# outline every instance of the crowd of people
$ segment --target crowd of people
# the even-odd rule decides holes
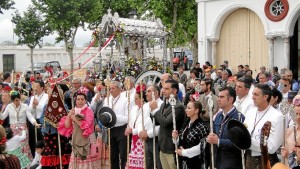
[[[281,161],[291,168],[298,166],[299,139],[300,105],[299,84],[297,80],[293,79],[293,72],[284,68],[279,72],[275,66],[270,73],[263,65],[256,77],[248,65],[239,65],[236,72],[229,67],[229,61],[225,61],[217,70],[208,62],[201,68],[198,62],[191,68],[189,76],[186,75],[183,67],[179,67],[177,72],[163,74],[158,84],[149,82],[142,84],[135,84],[135,78],[129,75],[123,79],[91,79],[88,71],[84,82],[77,78],[59,83],[58,93],[54,92],[55,86],[40,76],[30,79],[22,80],[16,79],[8,72],[4,73],[0,87],[1,96],[0,135],[0,168],[67,168],[94,169],[101,168],[107,165],[113,169],[124,168],[141,169],[173,169],[177,167],[185,169],[205,169],[214,166],[218,169],[241,169],[245,165],[245,169],[260,168],[264,167],[261,156],[267,154],[271,166]],[[244,150],[230,137],[228,125],[232,121],[239,121],[245,124],[251,145]],[[56,107],[67,110],[67,114],[61,117],[58,123],[54,124],[46,118],[46,114]],[[115,115],[115,119],[108,120],[108,124],[114,122],[113,126],[101,123],[98,118],[102,108],[110,108]],[[262,131],[267,121],[272,124],[272,131],[267,137],[267,141],[262,143]],[[54,101],[50,101],[53,96],[61,99],[62,105]],[[267,151],[261,149],[261,145],[267,146]]]

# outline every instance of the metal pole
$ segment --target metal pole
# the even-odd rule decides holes
[[[174,95],[172,94],[171,93],[169,100],[169,102],[172,107],[172,111],[173,125],[173,130],[176,130],[176,117],[175,110],[176,100]],[[179,164],[178,155],[176,152],[176,161],[177,169],[179,169]],[[178,147],[178,143],[176,138],[174,141],[175,145],[175,151],[177,151]]]

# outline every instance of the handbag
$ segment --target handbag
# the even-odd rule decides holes
[[[90,144],[90,156],[93,157],[101,157],[101,152],[102,146],[100,142],[100,141],[97,140],[96,142]]]

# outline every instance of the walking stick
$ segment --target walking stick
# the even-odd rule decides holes
[[[143,81],[140,82],[141,99],[141,107],[142,113],[141,111],[142,115],[142,128],[143,132],[145,130],[144,123],[144,118],[143,103],[144,103],[143,98]],[[145,141],[143,138],[143,149],[144,153],[143,160],[143,168],[146,169],[146,155],[145,151],[146,153],[145,148]]]
[[[213,100],[210,98],[209,97],[207,101],[208,101],[209,110],[210,120],[210,133],[213,133],[213,110],[212,112],[213,108]],[[212,169],[215,169],[214,164],[214,151],[213,144],[211,144],[211,163]]]
[[[61,134],[57,133],[58,135],[58,141],[59,153],[60,167],[60,169],[62,169],[62,163],[61,150],[61,144],[60,135]]]
[[[153,163],[154,169],[156,169],[156,143],[155,140],[156,142],[155,136],[156,138],[155,123],[155,118],[153,118],[153,161],[154,165]],[[155,101],[155,96],[153,91],[152,94],[152,101]]]
[[[33,101],[36,99],[35,94],[36,96],[35,88],[34,84],[32,87],[33,91]],[[35,144],[37,141],[37,128],[34,124],[35,132]],[[32,109],[34,109],[34,116],[37,121],[36,107]]]
[[[108,72],[107,75],[107,80],[106,78],[105,84],[107,88],[107,103],[109,108],[109,101],[110,93],[109,89],[110,91],[110,86],[109,86],[111,82],[110,77]],[[111,169],[111,160],[110,153],[111,155],[111,150],[110,145],[111,147],[110,143],[111,145],[110,140],[110,128],[108,128],[108,154],[109,162],[108,166],[109,164],[109,169]],[[113,108],[113,103],[112,105],[112,110]]]
[[[127,78],[125,83],[126,83],[127,92],[128,104],[128,118],[127,127],[129,127],[130,119],[130,80],[131,79]],[[128,134],[127,139],[127,168],[129,168],[129,157],[130,149],[129,151],[130,145],[130,137]]]
[[[289,105],[291,104],[289,104],[287,99],[284,99],[281,104],[280,109],[283,115],[283,144],[282,144],[285,148],[285,138],[286,122],[286,114],[287,114],[289,110]],[[281,163],[285,164],[285,158],[282,158],[281,161]]]
[[[169,100],[169,102],[172,107],[172,111],[173,125],[173,130],[176,130],[176,119],[175,110],[174,106],[176,105],[176,100],[174,95],[172,94],[171,93]],[[176,153],[176,161],[177,169],[179,169],[179,165],[178,154]],[[177,151],[178,147],[178,144],[177,139],[174,140],[175,144],[175,151]]]

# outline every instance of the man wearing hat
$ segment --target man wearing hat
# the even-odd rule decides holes
[[[251,169],[255,167],[261,168],[261,150],[260,146],[261,130],[265,123],[265,122],[270,121],[272,126],[272,130],[267,141],[268,152],[269,154],[269,159],[272,167],[276,162],[279,162],[276,152],[282,144],[283,140],[283,117],[282,113],[269,104],[271,97],[271,91],[270,87],[266,84],[257,84],[254,89],[252,98],[254,103],[255,107],[251,109],[247,112],[246,117],[245,123],[251,136],[251,146],[249,150],[250,151],[246,151],[246,168]]]
[[[110,97],[104,99],[104,103],[103,107],[108,107],[112,109],[115,113],[116,115],[116,123],[114,127],[110,128],[110,147],[111,153],[110,151],[111,167],[113,169],[125,169],[126,162],[127,158],[126,149],[127,151],[127,139],[125,135],[124,135],[128,120],[128,102],[127,98],[121,95],[122,87],[122,85],[117,81],[113,81],[110,85]]]
[[[214,123],[214,133],[210,133],[207,138],[207,142],[214,145],[215,160],[216,168],[219,169],[242,169],[242,160],[241,151],[235,146],[231,140],[229,140],[227,126],[229,121],[233,119],[243,121],[245,117],[232,105],[235,101],[236,97],[236,93],[234,89],[230,87],[226,87],[221,89],[218,95],[218,104],[222,111],[217,114]]]

